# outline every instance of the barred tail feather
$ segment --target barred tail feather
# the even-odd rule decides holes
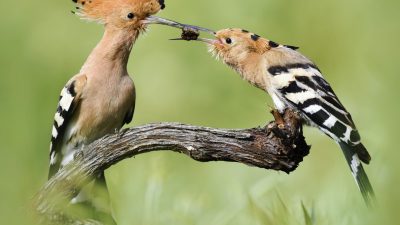
[[[340,146],[344,154],[348,164],[349,165],[354,178],[360,190],[365,202],[368,206],[373,206],[375,202],[375,196],[374,191],[366,173],[359,158],[357,150],[353,149],[353,147],[348,145],[348,144],[341,142],[343,143],[339,143]]]
[[[367,164],[369,164],[371,160],[371,156],[369,154],[367,150],[362,143],[361,143],[351,148],[356,152],[358,156],[361,161]]]
[[[50,165],[48,176],[48,180],[49,180],[58,172],[59,168],[59,164],[55,165]]]
[[[112,215],[111,204],[110,198],[107,185],[104,174],[103,172],[95,178],[92,182],[84,186],[80,191],[77,196],[72,199],[70,207],[72,207],[79,211],[79,213],[87,217],[90,217],[108,225],[117,225]]]

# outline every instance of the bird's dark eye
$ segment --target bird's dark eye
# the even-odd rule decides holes
[[[232,43],[232,39],[230,38],[226,38],[226,42],[227,44],[231,44]]]
[[[133,19],[134,18],[134,14],[133,13],[129,13],[127,16],[128,19]]]

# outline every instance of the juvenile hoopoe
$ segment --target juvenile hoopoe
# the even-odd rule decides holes
[[[164,0],[73,0],[77,5],[75,14],[85,19],[96,21],[104,25],[105,31],[102,39],[91,53],[82,67],[79,73],[71,78],[62,90],[54,120],[50,150],[50,160],[49,179],[60,169],[72,160],[76,151],[105,135],[119,130],[123,125],[131,122],[135,106],[135,86],[127,71],[127,64],[132,47],[141,32],[145,31],[147,25],[144,22],[147,17],[165,8]],[[78,195],[71,203],[88,202],[101,211],[108,211],[108,194],[103,172],[96,180],[96,184],[102,189],[100,199],[91,199],[87,196]],[[102,199],[105,191],[106,199]]]
[[[176,22],[158,18],[158,23],[196,32],[183,34],[181,40],[197,40],[207,43],[211,52],[253,85],[267,92],[271,96],[277,110],[282,113],[287,108],[293,109],[301,115],[306,124],[317,128],[337,142],[342,150],[353,175],[365,201],[369,205],[374,198],[374,191],[360,161],[369,165],[371,158],[362,141],[351,116],[339,100],[329,84],[323,77],[320,70],[314,63],[299,52],[297,47],[279,44],[243,29],[224,29],[217,32],[204,28],[188,25],[180,24]],[[198,38],[198,31],[204,31],[213,35],[215,39]]]

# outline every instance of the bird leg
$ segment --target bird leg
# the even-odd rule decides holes
[[[123,129],[119,130],[115,133],[118,134],[118,138],[122,138],[126,133],[126,132],[130,130],[128,129]]]
[[[285,127],[285,123],[283,118],[279,111],[277,109],[273,109],[269,112],[274,116],[275,121],[278,126],[279,129],[284,129]]]

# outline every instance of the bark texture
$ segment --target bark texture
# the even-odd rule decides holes
[[[235,162],[265,169],[279,170],[288,173],[295,170],[299,164],[309,152],[310,147],[306,143],[302,133],[302,127],[300,119],[296,113],[287,110],[281,118],[276,118],[276,122],[269,123],[266,127],[238,130],[217,129],[193,126],[175,123],[167,123],[151,124],[124,130],[119,133],[103,137],[77,153],[73,162],[62,169],[51,179],[44,186],[35,197],[34,202],[35,209],[42,223],[55,224],[103,224],[90,218],[83,220],[70,215],[66,210],[68,203],[78,191],[94,177],[111,166],[125,159],[141,154],[154,151],[168,150],[184,154],[193,159],[200,162],[219,161]],[[275,118],[280,116],[275,113]]]

